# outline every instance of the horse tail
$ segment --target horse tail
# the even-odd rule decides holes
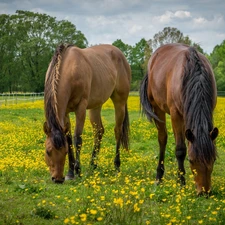
[[[47,125],[51,131],[50,137],[55,147],[58,149],[65,146],[66,142],[65,136],[63,132],[63,128],[61,127],[58,115],[57,102],[57,90],[58,84],[60,77],[60,67],[62,60],[63,54],[65,50],[68,46],[66,45],[61,44],[61,45],[57,47],[51,61],[48,69],[46,75],[44,94],[44,102],[45,114]]]
[[[152,119],[154,119],[158,121],[160,121],[159,119],[154,112],[151,104],[148,98],[147,92],[148,84],[148,74],[146,74],[146,75],[142,81],[140,86],[139,95],[140,93],[140,98],[141,108],[142,114],[145,114],[150,122],[152,122]]]
[[[129,148],[129,134],[130,130],[129,125],[129,118],[127,104],[125,106],[125,117],[123,123],[122,132],[121,139],[121,143],[124,149],[125,148],[127,151]]]

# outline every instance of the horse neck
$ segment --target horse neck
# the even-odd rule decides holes
[[[198,54],[194,49],[190,49],[186,64],[184,71],[183,82],[183,88],[182,93],[183,99],[184,111],[185,129],[191,129],[195,137],[194,146],[194,150],[196,154],[196,157],[199,161],[208,162],[214,158],[216,153],[214,146],[209,134],[213,128],[213,111],[215,104],[215,94],[213,79],[213,74],[207,69],[207,65],[205,65],[205,60],[202,60]]]
[[[186,125],[186,129],[190,129],[194,130],[203,128],[207,129],[207,132],[212,130],[213,126],[212,121],[212,116],[213,110],[215,103],[215,94],[213,82],[212,75],[207,68],[204,61],[193,48],[189,48],[189,54],[187,57],[187,61],[185,66],[182,87],[183,85],[182,92],[184,108],[184,116]]]

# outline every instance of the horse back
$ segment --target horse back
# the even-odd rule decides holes
[[[130,81],[130,67],[121,51],[117,48],[111,45],[100,45],[82,49],[73,46],[67,49],[64,55],[61,70],[60,86],[58,89],[58,96],[68,96],[67,103],[68,101],[67,111],[73,111],[79,103],[84,99],[87,103],[87,109],[95,108],[100,106],[111,96],[115,89],[119,89],[123,92],[129,93]],[[63,102],[66,102],[64,98]]]
[[[151,104],[158,107],[163,111],[169,114],[172,109],[176,110],[182,113],[182,98],[181,94],[182,88],[182,81],[184,72],[184,68],[186,61],[186,56],[188,49],[188,45],[174,44],[167,44],[157,49],[152,56],[149,61],[148,68],[148,76],[149,80],[148,87],[148,94]]]

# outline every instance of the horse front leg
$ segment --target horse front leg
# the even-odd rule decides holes
[[[104,129],[101,118],[101,107],[100,107],[98,108],[97,108],[89,110],[89,115],[91,124],[92,124],[94,136],[94,145],[92,154],[91,161],[90,163],[94,170],[95,169],[97,168],[97,157],[99,153],[102,139],[104,133]]]
[[[82,139],[81,135],[78,135],[74,137],[75,146],[76,152],[75,150],[76,155],[75,164],[74,166],[75,172],[79,177],[81,173],[80,157],[80,155],[82,144]]]
[[[65,179],[67,180],[71,180],[74,179],[74,175],[75,161],[73,149],[72,143],[72,139],[71,132],[70,132],[66,135],[68,146],[68,153],[69,165],[69,169]]]
[[[81,173],[80,157],[80,155],[82,144],[82,136],[85,120],[86,115],[86,111],[87,101],[84,101],[80,103],[75,112],[76,116],[76,125],[74,135],[75,154],[76,158],[75,159],[75,164],[74,166],[75,172],[79,177]]]
[[[186,155],[186,147],[185,142],[180,142],[180,144],[176,144],[176,150],[175,152],[178,164],[178,181],[181,185],[185,185],[185,173],[184,162]]]
[[[178,113],[173,113],[175,114],[171,114],[171,118],[172,122],[173,130],[175,138],[176,144],[175,154],[177,159],[178,165],[178,181],[181,185],[185,185],[185,173],[184,162],[186,155],[187,150],[186,147],[185,143],[184,124],[183,119],[180,117]]]

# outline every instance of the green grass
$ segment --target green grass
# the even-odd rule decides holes
[[[156,128],[140,115],[138,96],[129,99],[130,131],[130,152],[121,151],[121,172],[117,173],[114,169],[113,161],[115,154],[114,123],[114,110],[109,107],[104,108],[102,115],[105,132],[100,153],[98,159],[98,168],[93,172],[89,166],[93,142],[91,126],[87,118],[83,136],[83,146],[81,155],[82,177],[71,181],[67,181],[61,185],[51,183],[49,172],[44,161],[44,143],[45,137],[42,127],[44,120],[43,102],[23,104],[19,106],[0,107],[0,224],[14,225],[67,224],[125,225],[160,224],[225,224],[225,180],[224,171],[225,149],[225,132],[224,125],[225,121],[224,98],[219,98],[215,114],[214,121],[220,132],[217,142],[217,147],[219,155],[214,168],[212,178],[213,189],[210,198],[197,197],[192,175],[187,160],[185,161],[187,185],[182,189],[176,182],[177,165],[174,153],[175,145],[170,120],[167,116],[169,136],[165,164],[166,170],[163,184],[158,186],[154,184],[158,154],[158,148]],[[74,122],[74,117],[71,113],[72,125]],[[65,174],[67,169],[66,163]]]

